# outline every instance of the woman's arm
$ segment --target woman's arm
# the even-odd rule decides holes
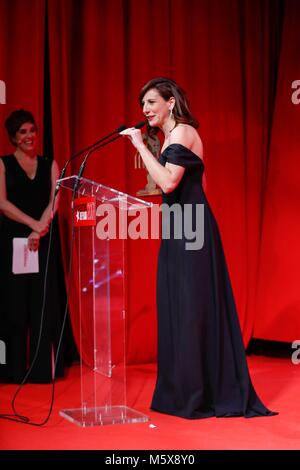
[[[42,215],[40,221],[47,223],[47,228],[44,232],[39,234],[35,231],[32,231],[28,238],[28,246],[30,250],[36,251],[39,247],[40,237],[45,235],[48,231],[48,227],[53,217],[57,210],[58,206],[58,195],[56,196],[53,210],[53,214],[52,211],[53,201],[55,193],[56,183],[58,178],[59,174],[58,166],[54,160],[51,167],[51,192],[48,206],[47,206]]]
[[[59,194],[56,196],[53,210],[53,214],[52,211],[53,201],[55,193],[56,183],[57,180],[59,176],[59,170],[56,161],[52,161],[51,172],[51,192],[49,202],[42,215],[40,219],[41,222],[45,222],[47,226],[48,225],[50,224],[52,219],[58,208],[59,198]]]
[[[5,171],[5,167],[3,162],[0,158],[0,209],[6,217],[10,218],[10,219],[28,226],[34,231],[38,233],[44,232],[47,228],[47,224],[43,221],[39,221],[34,219],[19,209],[13,204],[7,200],[6,190]]]
[[[174,190],[179,183],[184,173],[184,168],[178,165],[167,163],[166,166],[161,165],[157,160],[147,148],[143,141],[141,131],[138,129],[127,129],[120,134],[128,136],[134,146],[138,151],[149,173],[157,185],[161,188],[164,193],[168,193]]]

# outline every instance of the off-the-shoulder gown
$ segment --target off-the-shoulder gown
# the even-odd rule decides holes
[[[164,165],[168,162],[185,167],[185,172],[179,184],[173,192],[163,195],[163,203],[168,205],[179,204],[185,211],[189,204],[193,209],[193,229],[196,229],[196,204],[204,204],[204,243],[202,248],[197,250],[186,250],[186,242],[192,241],[183,236],[180,240],[173,237],[174,226],[171,222],[171,236],[162,240],[159,254],[157,282],[158,332],[158,375],[151,408],[158,411],[186,418],[195,418],[240,416],[251,417],[277,414],[267,409],[256,394],[249,375],[242,336],[218,227],[202,187],[202,179],[204,168],[203,161],[189,149],[180,144],[170,144],[160,156],[160,162]]]

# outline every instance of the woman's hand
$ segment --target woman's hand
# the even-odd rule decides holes
[[[135,148],[139,150],[141,147],[146,145],[144,144],[142,134],[140,129],[132,128],[128,128],[121,132],[120,131],[120,135],[127,136],[129,139],[130,137],[131,142]]]
[[[27,244],[30,251],[37,251],[39,247],[40,239],[40,234],[34,231],[29,235]]]
[[[38,233],[39,236],[43,236],[48,232],[49,228],[48,223],[42,220],[34,220],[33,218],[33,222],[30,225],[30,227],[33,231],[34,232]]]

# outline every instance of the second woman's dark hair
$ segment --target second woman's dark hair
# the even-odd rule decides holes
[[[199,124],[196,118],[192,114],[189,108],[189,103],[185,92],[174,80],[167,78],[163,77],[159,77],[151,80],[144,85],[141,90],[139,97],[139,101],[142,107],[144,95],[151,89],[156,89],[165,101],[168,101],[171,97],[175,97],[175,105],[173,109],[173,114],[176,124],[181,123],[188,124],[195,128],[198,128]],[[158,129],[156,128],[150,128],[148,133],[157,133]]]
[[[37,127],[33,114],[29,111],[27,111],[23,109],[19,109],[12,112],[7,118],[5,122],[5,127],[7,131],[9,137],[12,144],[15,145],[15,138],[16,134],[22,125],[28,122],[33,124],[37,131]]]

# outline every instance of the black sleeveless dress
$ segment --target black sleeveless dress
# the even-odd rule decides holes
[[[198,156],[181,144],[170,144],[161,155],[160,163],[164,165],[168,162],[184,167],[185,171],[181,181],[174,191],[163,195],[163,203],[169,206],[179,204],[185,213],[188,203],[192,208],[193,229],[197,228],[195,208],[196,204],[204,204],[204,243],[202,248],[197,250],[187,250],[185,243],[192,241],[184,236],[180,239],[173,237],[175,224],[171,223],[171,239],[162,239],[158,261],[157,288],[158,323],[158,375],[151,408],[158,411],[186,418],[195,418],[239,416],[251,417],[277,414],[268,410],[259,399],[252,385],[248,370],[244,346],[235,304],[217,223],[211,210],[201,184],[204,166]]]
[[[14,221],[4,215],[0,217],[0,315],[0,339],[5,341],[6,347],[6,365],[0,365],[0,379],[15,382],[21,382],[35,353],[40,331],[45,268],[49,237],[49,233],[40,239],[39,258],[39,273],[29,274],[12,274],[12,246],[14,237],[28,237],[32,230],[28,226]],[[61,315],[64,306],[61,294],[61,284],[63,280],[59,263],[59,244],[57,226],[57,221],[55,221],[53,241],[48,274],[47,294],[45,302],[45,309],[38,356],[28,381],[41,383],[51,381],[52,371],[52,356],[55,352],[61,328]],[[9,155],[2,158],[5,168],[7,199],[25,213],[38,220],[41,216],[49,202],[51,190],[51,163],[42,157],[38,157],[38,163],[35,177],[30,179],[17,161],[14,155]],[[57,367],[57,376],[63,375],[61,355]]]

